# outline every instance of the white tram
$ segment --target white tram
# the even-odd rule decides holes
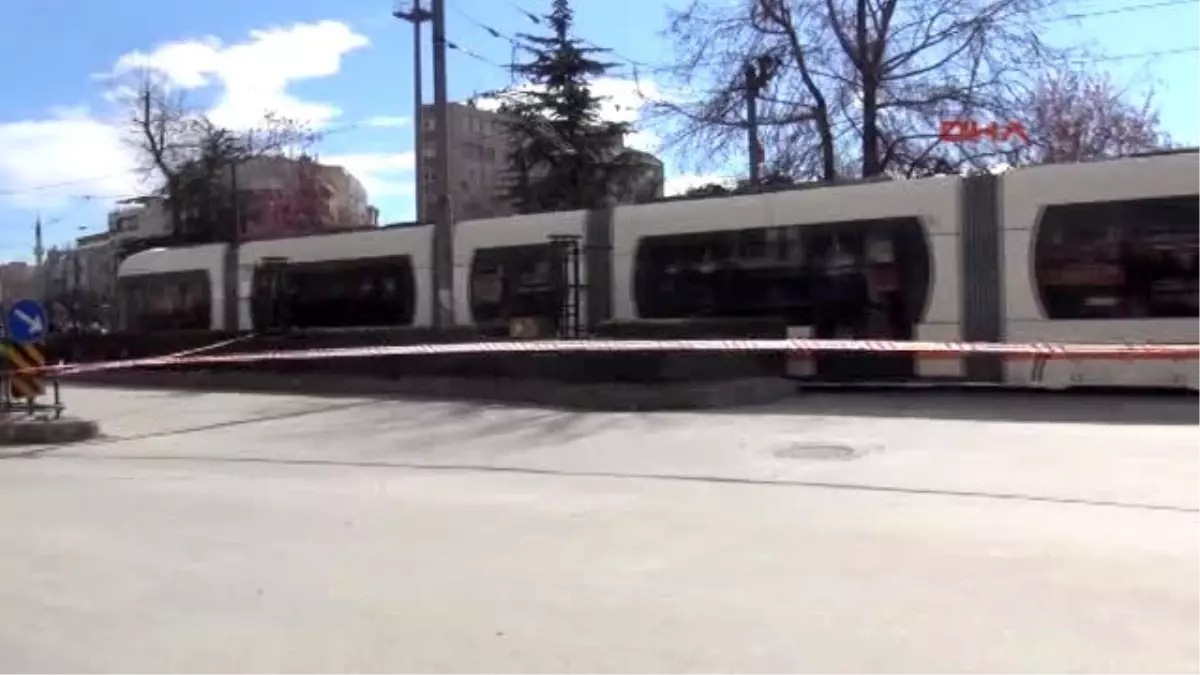
[[[119,316],[120,329],[134,328],[147,331],[203,329],[226,330],[225,293],[225,258],[228,247],[224,244],[210,244],[179,249],[153,248],[132,255],[121,262],[118,272]]]
[[[963,333],[959,299],[960,180],[952,177],[909,182],[883,181],[716,199],[677,201],[617,209],[613,229],[613,304],[617,318],[642,319],[771,315],[787,317],[795,337],[915,340],[958,340]],[[894,379],[958,376],[961,368],[955,361],[896,358],[847,359],[843,357],[796,363],[796,374],[852,378],[865,367],[862,377]]]
[[[368,326],[429,326],[432,314],[431,274],[432,234],[431,226],[412,226],[248,242],[239,247],[238,264],[239,326],[244,330],[260,329],[281,319],[300,329],[344,329]]]
[[[455,227],[453,312],[456,322],[493,334],[557,335],[602,319],[637,320],[767,316],[786,317],[793,335],[826,338],[1019,342],[1196,343],[1200,173],[1195,151],[1076,164],[1025,168],[995,176],[949,177],[802,188],[725,198],[672,199],[650,204],[461,222]],[[285,315],[289,325],[308,329],[429,325],[433,319],[432,226],[412,226],[245,243],[232,262],[224,245],[146,251],[126,259],[119,270],[126,330],[261,328]],[[794,376],[840,379],[960,379],[1053,387],[1088,385],[1197,387],[1197,361],[1052,361],[1045,364],[978,356],[965,359],[841,358],[796,361]]]
[[[569,290],[587,282],[583,264],[572,265],[568,253],[573,242],[578,247],[585,239],[589,214],[586,210],[537,214],[518,217],[465,221],[456,225],[454,235],[454,312],[456,323],[475,326],[489,334],[509,334],[514,331],[527,335],[558,333],[573,317],[569,311],[573,305],[582,313],[587,299],[574,296]]]
[[[999,212],[1003,234],[1004,286],[1004,338],[1010,342],[1107,343],[1200,343],[1197,303],[1200,168],[1195,151],[1070,165],[1032,167],[1007,173],[1000,179]],[[1009,361],[1005,381],[1016,385],[1037,384],[1054,388],[1082,385],[1171,387],[1197,388],[1197,360],[1075,360],[1052,360],[1043,365]]]

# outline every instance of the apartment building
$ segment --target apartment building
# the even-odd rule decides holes
[[[447,114],[449,125],[449,187],[457,221],[510,215],[514,212],[511,204],[500,195],[507,171],[508,135],[499,113],[480,109],[468,103],[449,103]],[[431,104],[422,108],[420,149],[417,155],[417,169],[420,179],[417,209],[418,220],[430,221],[436,204],[437,188],[435,161],[437,157],[435,109]],[[636,202],[661,197],[663,193],[663,165],[654,155],[638,152],[645,167],[645,175],[628,194],[617,196],[618,202]],[[625,149],[623,139],[612,149],[615,153]]]
[[[37,272],[36,267],[25,262],[18,261],[0,264],[0,301],[11,303],[22,299],[38,297]]]
[[[312,158],[258,157],[239,164],[237,176],[243,240],[276,238],[354,229],[378,225],[378,210],[368,203],[368,195],[360,182],[342,167],[321,164]],[[165,200],[160,196],[147,196],[124,201],[109,216],[109,231],[117,245],[136,241],[161,239],[171,234],[171,214]]]
[[[110,325],[115,301],[117,274],[119,259],[116,239],[113,232],[103,232],[78,238],[74,246],[63,249],[51,249],[47,254],[42,271],[45,297],[56,325],[66,325],[72,323]]]
[[[369,204],[367,194],[361,183],[342,167],[321,164],[311,158],[261,157],[250,159],[238,168],[238,187],[243,213],[242,231],[244,240],[267,239],[354,229],[378,224],[378,211]]]
[[[507,140],[504,127],[498,114],[461,103],[450,103],[448,107],[449,135],[449,186],[455,210],[455,220],[464,220],[509,215],[512,209],[496,195],[506,170]],[[417,157],[417,169],[420,177],[417,210],[418,221],[429,221],[436,205],[437,189],[435,162],[437,155],[436,122],[434,106],[428,105],[422,107],[420,147]]]

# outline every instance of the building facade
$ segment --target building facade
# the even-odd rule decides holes
[[[500,114],[463,103],[449,103],[447,111],[449,126],[449,188],[455,220],[469,220],[512,215],[514,210],[510,202],[501,195],[508,169],[509,136]],[[435,109],[431,104],[422,107],[420,145],[416,166],[420,177],[418,195],[418,220],[427,222],[432,219],[437,199],[437,154]],[[663,165],[654,155],[638,151],[634,155],[645,162],[644,176],[640,176],[630,190],[614,196],[619,204],[646,201],[663,196]],[[625,150],[623,139],[613,147],[614,154]]]
[[[12,262],[0,264],[0,301],[11,303],[22,299],[38,297],[38,290],[36,267],[24,262]]]
[[[113,234],[106,232],[79,238],[73,247],[62,249],[52,249],[47,253],[42,270],[45,298],[53,323],[63,327],[71,325],[109,327],[115,318],[119,249]]]
[[[324,233],[378,225],[378,211],[369,204],[367,193],[361,183],[342,167],[322,165],[311,158],[260,157],[252,159],[239,166],[237,180],[242,218],[242,236],[244,240],[266,239]]]
[[[655,156],[646,152],[633,150],[629,152],[633,160],[639,165],[639,170],[635,173],[626,190],[621,194],[616,195],[616,202],[621,203],[642,203],[663,198],[665,186],[665,172],[663,163]]]
[[[499,114],[462,103],[449,103],[447,111],[449,126],[449,184],[455,220],[464,220],[511,215],[511,206],[497,195],[507,170],[508,137]],[[420,177],[418,220],[430,221],[437,202],[437,128],[434,106],[427,105],[422,107],[421,138],[418,162]]]
[[[238,212],[243,240],[280,238],[353,229],[378,225],[378,210],[369,204],[367,193],[360,182],[342,167],[322,165],[312,158],[258,157],[243,162],[237,168]],[[134,242],[161,239],[172,235],[171,214],[167,200],[160,196],[147,196],[123,201],[109,216],[109,233],[118,247]],[[227,169],[228,182],[234,182]]]
[[[170,213],[164,198],[155,196],[146,196],[120,201],[116,208],[108,214],[108,232],[113,242],[119,244],[129,241],[156,239],[168,236],[171,232]]]

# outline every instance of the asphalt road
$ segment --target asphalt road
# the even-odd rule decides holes
[[[107,436],[86,445],[0,452],[0,671],[568,672],[1196,672],[1200,667],[1200,465],[1196,399],[934,394],[809,395],[784,405],[724,412],[591,414],[493,406],[290,396],[123,391],[88,388],[65,392],[72,412],[100,419]]]

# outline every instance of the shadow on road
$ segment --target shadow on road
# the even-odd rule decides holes
[[[603,431],[613,420],[612,414],[495,403],[409,399],[389,399],[397,403],[406,402],[412,405],[402,407],[384,406],[371,413],[355,417],[354,435],[365,441],[377,442],[381,439],[419,439],[421,450],[434,454],[444,448],[486,440],[491,448],[490,453],[496,456],[527,451],[536,447],[568,443]],[[315,432],[310,425],[273,432],[283,443],[291,439],[301,442],[309,438]],[[346,423],[345,418],[329,418],[333,429],[342,429]],[[315,433],[326,433],[330,430],[322,428]]]
[[[911,389],[896,388],[860,390],[801,390],[794,398],[768,405],[713,411],[722,414],[805,414],[809,415],[1023,422],[1028,423],[1067,423],[1141,425],[1200,425],[1200,400],[1193,392],[1139,393],[1102,391],[1088,392],[1062,392],[1009,390],[989,391],[965,389],[957,390]]]
[[[12,459],[30,459],[66,448],[90,447],[120,442],[172,437],[181,435],[267,422],[293,419],[377,405],[380,401],[360,401],[300,410],[254,414],[244,417],[203,424],[143,433],[120,435],[102,434],[94,439],[77,443],[39,445],[26,449],[0,453],[0,461]]]

